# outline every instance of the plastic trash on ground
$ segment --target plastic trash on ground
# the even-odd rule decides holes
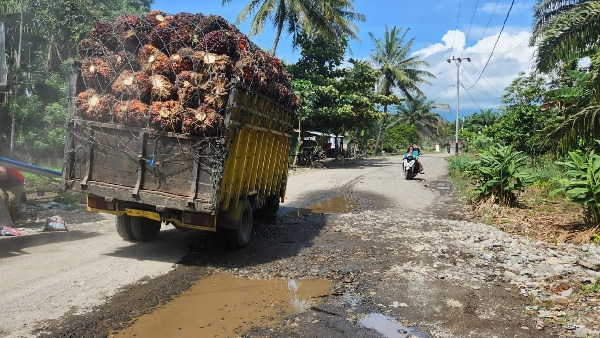
[[[68,229],[66,225],[66,222],[59,216],[53,216],[47,218],[45,224],[43,228],[43,231],[67,231]]]

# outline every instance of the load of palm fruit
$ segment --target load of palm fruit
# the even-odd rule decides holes
[[[299,97],[292,93],[290,79],[279,59],[264,52],[236,28],[220,16],[184,13],[169,15],[155,9],[143,16],[123,15],[113,23],[97,21],[88,37],[79,43],[79,53],[82,60],[81,71],[86,90],[78,95],[75,100],[78,115],[85,119],[103,122],[113,122],[136,127],[151,127],[159,130],[209,136],[218,135],[223,126],[223,117],[231,84],[233,78],[253,92],[261,93],[294,110],[300,105]]]

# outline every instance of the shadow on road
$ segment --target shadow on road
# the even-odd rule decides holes
[[[29,248],[42,245],[75,241],[86,239],[102,235],[101,233],[76,230],[69,230],[71,231],[51,232],[43,232],[35,235],[27,236],[8,237],[0,240],[0,259],[23,254],[30,254],[22,249]]]

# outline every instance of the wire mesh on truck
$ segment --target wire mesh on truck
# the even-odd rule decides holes
[[[237,116],[236,121],[227,120],[233,106],[236,87],[242,88],[248,93],[266,98],[294,113],[300,104],[300,98],[291,92],[291,81],[279,59],[264,52],[243,34],[220,16],[184,13],[171,15],[155,10],[143,16],[121,15],[114,23],[97,22],[89,36],[79,43],[80,76],[72,98],[74,106],[69,127],[72,133],[72,140],[67,139],[66,160],[67,182],[75,177],[84,179],[92,173],[92,147],[97,162],[121,157],[140,163],[140,167],[126,168],[115,161],[111,164],[105,164],[132,177],[115,177],[113,183],[131,186],[140,185],[139,179],[130,181],[138,171],[144,170],[155,182],[146,178],[144,183],[157,189],[181,194],[181,186],[188,183],[197,169],[204,173],[205,183],[217,188],[222,179],[224,162],[228,155],[230,143],[247,122],[245,116]],[[204,198],[214,211],[219,197],[218,189],[212,189],[212,195]],[[264,128],[272,128],[272,121],[256,117],[252,122]],[[147,149],[140,150],[140,144],[152,143],[152,153]]]

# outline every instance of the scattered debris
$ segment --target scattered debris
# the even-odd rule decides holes
[[[59,216],[53,216],[47,218],[44,226],[43,231],[67,231],[68,229],[64,220]]]
[[[4,227],[0,228],[0,236],[17,236],[21,235],[21,230],[16,229],[11,227],[6,226],[2,226]]]

